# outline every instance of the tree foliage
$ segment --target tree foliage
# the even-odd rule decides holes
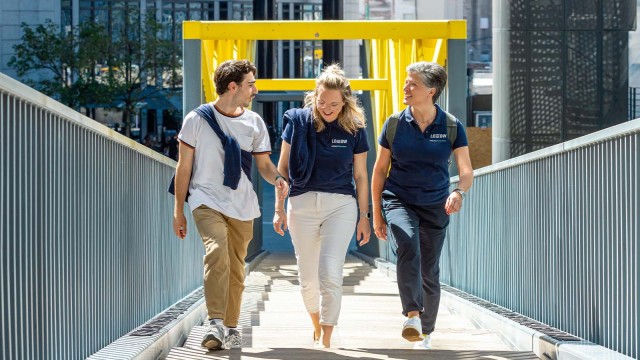
[[[130,132],[133,115],[149,98],[167,96],[162,89],[164,82],[176,83],[176,68],[179,63],[179,50],[176,44],[170,40],[162,38],[164,25],[156,21],[153,15],[146,16],[140,13],[139,9],[125,2],[124,17],[116,28],[109,33],[104,26],[91,22],[87,22],[67,32],[61,31],[60,27],[49,21],[44,24],[31,27],[23,23],[21,27],[23,31],[22,42],[14,46],[15,54],[7,64],[14,68],[25,83],[75,109],[88,108],[106,104],[122,109],[126,135],[130,137]]]
[[[164,29],[164,25],[156,21],[153,15],[149,14],[140,22],[142,14],[135,8],[127,5],[124,10],[125,20],[119,31],[114,34],[108,50],[108,82],[115,92],[123,110],[123,118],[128,136],[131,127],[132,117],[136,111],[146,100],[161,96],[165,93],[162,89],[165,77],[169,77],[173,73],[178,62],[177,57],[179,53],[177,45],[173,42],[160,36]],[[150,89],[148,85],[156,85]]]
[[[48,21],[33,28],[23,22],[21,26],[23,33],[22,42],[14,46],[15,54],[8,63],[27,84],[73,108],[78,109],[89,104],[108,100],[108,91],[98,80],[95,73],[95,67],[101,60],[102,55],[98,49],[106,45],[104,28],[93,23],[87,23],[66,33],[62,32],[59,26]]]

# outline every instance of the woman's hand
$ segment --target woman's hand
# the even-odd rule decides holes
[[[377,238],[383,240],[387,240],[387,229],[386,224],[382,216],[382,214],[374,214],[373,221],[373,225],[375,234]]]
[[[361,216],[358,222],[356,232],[356,239],[359,246],[364,245],[369,242],[371,231],[369,221],[366,217]]]
[[[275,185],[276,195],[278,200],[285,200],[289,193],[289,185],[285,179],[285,178],[279,175],[276,178]]]
[[[282,236],[284,236],[284,232],[288,229],[287,222],[286,214],[284,210],[285,209],[276,209],[274,214],[273,223],[274,231]]]
[[[456,191],[453,191],[449,196],[445,204],[445,210],[448,216],[457,213],[461,208],[463,199],[461,194]]]

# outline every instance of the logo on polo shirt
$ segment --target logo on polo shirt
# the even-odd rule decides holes
[[[433,140],[446,140],[447,138],[447,134],[441,134],[434,133],[430,134],[430,139]]]
[[[332,139],[332,147],[346,147],[348,141],[345,139]]]

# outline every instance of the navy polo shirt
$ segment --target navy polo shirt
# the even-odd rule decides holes
[[[316,133],[316,154],[310,178],[303,188],[292,186],[290,190],[290,196],[300,195],[307,192],[312,191],[343,194],[355,196],[355,191],[353,181],[353,155],[368,151],[369,147],[365,129],[361,128],[353,135],[341,128],[337,120],[329,123],[323,121],[326,129]],[[282,135],[282,139],[290,144],[293,131],[292,123],[288,122]]]
[[[383,190],[391,192],[404,202],[415,205],[430,205],[444,202],[449,194],[449,176],[448,161],[453,149],[469,145],[465,130],[461,123],[457,119],[457,137],[453,147],[447,137],[446,113],[436,104],[437,114],[435,120],[422,133],[409,108],[402,111],[400,115],[393,144],[391,168]],[[390,149],[386,136],[388,120],[384,124],[378,141],[381,146]]]

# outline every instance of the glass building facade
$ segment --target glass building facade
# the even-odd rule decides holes
[[[156,20],[165,25],[162,36],[165,39],[171,39],[181,50],[182,42],[182,22],[187,20],[226,21],[250,21],[256,19],[254,0],[61,0],[61,27],[68,29],[85,22],[95,22],[105,26],[110,36],[115,37],[122,32],[126,16],[138,17],[132,22],[142,24],[145,16],[154,15]],[[258,52],[268,49],[270,56],[259,58],[266,64],[261,64],[259,77],[302,78],[312,78],[319,74],[323,65],[323,41],[284,41],[266,41],[266,46],[259,47]],[[315,21],[323,19],[323,0],[282,1],[278,0],[264,0],[265,6],[269,8],[269,17],[258,13],[259,19]],[[170,128],[179,128],[179,118],[167,122],[167,113],[157,109],[147,108],[142,110],[141,125],[142,130],[141,139],[148,133],[158,133],[163,126],[174,123]],[[297,101],[266,103],[262,108],[265,120],[272,131],[272,138],[278,139],[281,132],[279,119],[286,108],[302,105]]]
[[[121,28],[127,12],[133,10],[138,14],[154,14],[157,20],[169,26],[164,35],[166,39],[171,39],[180,45],[182,38],[182,21],[189,20],[253,20],[253,0],[211,0],[207,1],[177,0],[160,0],[156,1],[136,0],[61,0],[61,26],[70,27],[82,22],[93,21],[104,25],[113,35]],[[78,19],[73,18],[76,11]]]

